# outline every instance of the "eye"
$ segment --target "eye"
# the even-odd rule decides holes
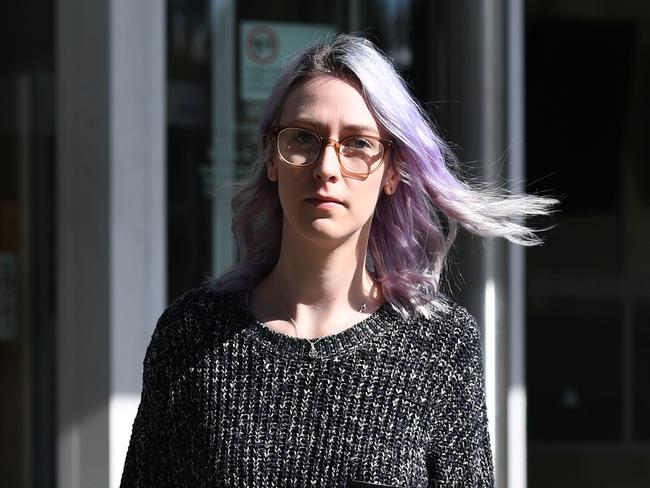
[[[344,141],[344,146],[351,150],[364,150],[372,148],[374,146],[373,141],[362,137],[350,137]]]
[[[318,139],[315,135],[310,132],[297,130],[294,136],[294,140],[299,144],[305,146],[316,144],[318,144]]]

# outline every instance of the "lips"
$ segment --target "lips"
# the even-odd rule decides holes
[[[326,204],[334,205],[332,204],[344,205],[342,201],[336,198],[330,196],[320,195],[316,195],[307,199],[311,203],[317,205],[328,205]]]

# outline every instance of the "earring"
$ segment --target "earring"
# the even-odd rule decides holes
[[[394,191],[391,185],[388,184],[384,186],[384,192],[388,195],[392,195],[393,191]]]

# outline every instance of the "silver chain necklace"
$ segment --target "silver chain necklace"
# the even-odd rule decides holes
[[[278,300],[283,310],[293,325],[296,335],[298,339],[297,327],[296,323],[289,313],[284,305],[281,294],[274,281],[272,277],[273,276],[269,276],[273,288],[278,297]],[[315,358],[318,356],[315,346],[317,342],[324,338],[334,334],[323,336],[313,341],[309,338],[305,338],[309,343],[311,347],[309,354],[310,357]],[[367,301],[365,301],[357,312],[351,315],[345,326],[344,330],[348,328],[349,325],[357,314],[364,313],[367,309]]]

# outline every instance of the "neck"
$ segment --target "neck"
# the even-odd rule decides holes
[[[261,320],[271,327],[286,334],[313,338],[338,332],[375,311],[383,301],[380,287],[375,284],[365,265],[369,225],[358,234],[341,242],[333,243],[329,248],[321,243],[317,245],[283,233],[280,257],[272,272],[256,286],[252,293],[251,308]],[[360,312],[365,303],[367,308]]]
[[[361,236],[357,239],[349,239],[331,248],[313,246],[309,247],[295,239],[283,239],[279,260],[271,274],[273,280],[281,291],[285,306],[306,305],[316,309],[324,310],[342,307],[345,308],[345,304],[357,309],[366,301],[373,285],[373,279],[365,267],[367,240]]]

